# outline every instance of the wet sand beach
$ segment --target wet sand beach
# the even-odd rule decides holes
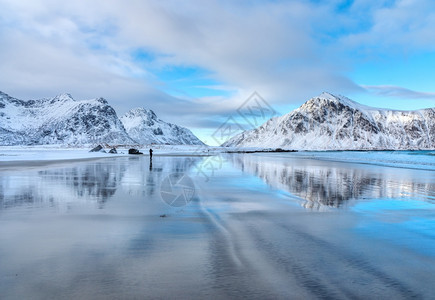
[[[413,298],[432,299],[435,271],[435,171],[405,168],[300,157],[296,154],[271,154],[224,154],[213,157],[155,156],[150,166],[149,157],[119,157],[37,166],[0,171],[0,294],[2,299],[30,298],[34,299],[63,298],[69,299],[174,298],[186,299],[211,297],[219,299],[235,298],[324,299],[385,298],[404,299]],[[192,180],[173,187],[172,194],[168,190],[167,182],[184,177]],[[186,205],[168,205],[178,194]]]

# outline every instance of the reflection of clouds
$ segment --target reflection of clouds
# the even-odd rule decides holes
[[[400,198],[406,195],[420,197],[426,200],[434,199],[435,193],[435,184],[428,178],[416,176],[418,171],[407,170],[392,168],[379,168],[321,162],[313,163],[313,161],[302,159],[282,158],[269,156],[249,155],[233,155],[232,160],[234,165],[244,171],[255,175],[273,187],[285,190],[307,201],[303,206],[309,208],[318,208],[322,206],[339,207],[352,199],[356,200],[367,198]],[[423,174],[427,171],[422,171],[418,174]]]
[[[94,162],[77,164],[76,166],[35,171],[22,171],[11,172],[0,177],[0,194],[1,208],[24,205],[33,205],[37,204],[46,205],[82,201],[97,201],[100,207],[111,197],[115,194],[117,188],[122,178],[126,168],[126,165],[115,159],[116,160]]]

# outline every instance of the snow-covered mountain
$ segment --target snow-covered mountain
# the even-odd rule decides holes
[[[127,134],[115,111],[104,98],[88,100],[75,100],[68,94],[62,94],[53,98],[27,101],[19,100],[4,93],[0,92],[0,145],[25,145],[48,144],[79,145],[97,143],[122,144],[130,144],[135,143]]]
[[[160,144],[176,144],[199,145],[203,144],[190,130],[173,124],[167,123],[158,118],[153,111],[140,108],[132,110],[123,116],[121,121],[114,110],[105,99],[101,98],[89,100],[74,100],[70,94],[62,94],[53,98],[23,101],[12,97],[0,91],[0,145],[40,145],[45,144],[76,145],[83,145],[100,143],[111,144],[122,144],[126,145],[155,143]]]
[[[270,119],[258,128],[244,132],[235,136],[223,144],[223,146],[238,147],[276,147],[301,150],[329,150],[364,149],[371,150],[394,149],[435,149],[435,108],[431,108],[412,111],[404,111],[380,109],[361,105],[343,96],[337,96],[327,93],[323,93],[317,97],[312,98],[297,109],[283,116]]]
[[[149,144],[153,143],[158,144],[172,144],[200,145],[204,144],[188,129],[174,124],[168,123],[158,118],[153,111],[142,108],[134,108],[120,118],[129,136],[140,144]]]

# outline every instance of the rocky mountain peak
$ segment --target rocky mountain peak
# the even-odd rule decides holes
[[[142,107],[139,107],[132,109],[124,115],[127,117],[132,118],[141,118],[147,120],[157,120],[157,117],[155,113],[150,109],[146,109]]]
[[[102,97],[100,97],[96,99],[96,101],[106,105],[108,105],[108,101],[104,98]]]
[[[8,98],[11,97],[7,94],[1,91],[0,92],[0,97],[3,98]]]
[[[52,100],[57,101],[75,101],[73,97],[72,98],[71,94],[67,93],[63,93],[58,95],[53,98],[52,99]]]
[[[300,109],[310,109],[322,107],[332,107],[330,106],[340,107],[345,106],[352,109],[359,109],[364,110],[369,109],[373,109],[373,108],[362,105],[344,96],[338,95],[339,96],[326,92],[324,92],[319,95],[310,99],[301,106]]]

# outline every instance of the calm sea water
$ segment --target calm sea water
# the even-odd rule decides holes
[[[435,171],[394,167],[316,159],[295,154],[272,154],[239,154],[208,157],[154,157],[151,165],[148,157],[123,157],[40,167],[0,170],[0,299],[30,299],[68,298],[77,299],[160,298],[182,298],[327,298],[433,298],[435,271]]]

